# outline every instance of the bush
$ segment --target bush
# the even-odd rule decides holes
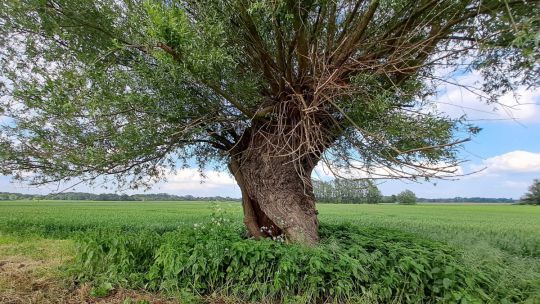
[[[417,200],[416,196],[413,191],[407,190],[401,192],[396,196],[398,204],[412,205],[416,204],[416,200]]]
[[[523,204],[540,205],[540,179],[535,179],[532,184],[529,188],[527,193],[520,199]]]
[[[398,231],[369,228],[360,229],[350,225],[324,225],[321,229],[322,244],[313,248],[282,243],[269,240],[256,241],[244,238],[243,227],[233,225],[225,219],[216,218],[210,223],[160,234],[150,231],[139,232],[95,231],[78,237],[79,250],[75,265],[79,280],[94,282],[98,286],[109,284],[180,294],[200,294],[205,295],[216,293],[253,301],[265,299],[278,301],[311,302],[355,300],[382,303],[495,302],[505,297],[490,292],[491,281],[487,275],[477,271],[471,271],[460,262],[460,253],[441,243],[423,239]],[[514,295],[509,301],[521,300]]]

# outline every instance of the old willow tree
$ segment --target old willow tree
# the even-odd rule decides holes
[[[538,85],[538,51],[539,0],[521,0],[177,0],[147,1],[131,0],[3,0],[0,5],[1,106],[3,126],[0,137],[0,172],[38,184],[56,182],[89,182],[106,178],[121,187],[139,187],[161,179],[171,168],[196,160],[201,165],[226,164],[241,188],[246,227],[254,238],[283,233],[291,242],[316,243],[318,239],[318,222],[311,182],[312,169],[322,161],[338,173],[355,167],[373,176],[384,175],[396,178],[438,177],[454,174],[459,144],[478,129],[459,119],[452,119],[438,112],[433,101],[440,83],[453,81],[442,76],[475,71],[485,80],[479,88],[464,87],[490,100],[519,86]]]

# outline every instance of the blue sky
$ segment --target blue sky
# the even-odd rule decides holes
[[[453,117],[458,117],[464,114],[483,130],[464,146],[460,156],[468,161],[462,164],[460,170],[465,173],[481,170],[483,171],[451,181],[434,180],[430,182],[420,183],[397,181],[380,182],[379,187],[384,195],[395,194],[405,189],[410,189],[420,197],[430,198],[464,196],[518,198],[524,194],[534,178],[540,178],[540,90],[532,91],[518,90],[519,99],[517,100],[510,94],[502,97],[497,105],[487,105],[478,101],[474,95],[458,87],[446,86],[436,98],[438,110],[442,111]],[[203,184],[196,169],[185,169],[169,176],[168,181],[157,184],[148,193],[164,192],[182,195],[191,194],[197,196],[212,196],[216,195],[236,197],[240,197],[240,191],[233,178],[225,172],[206,171],[207,178]],[[12,183],[10,176],[0,176],[0,191],[31,193],[48,193],[59,189],[57,185],[53,185],[36,188],[17,183]],[[112,191],[101,188],[91,188],[83,185],[70,190],[100,193]],[[476,75],[459,75],[457,81],[461,83],[475,82]]]
[[[494,197],[517,198],[524,194],[534,178],[540,178],[540,120],[526,122],[491,122],[477,123],[483,129],[472,141],[465,144],[461,156],[469,161],[462,165],[463,172],[471,172],[483,169],[483,171],[451,181],[432,181],[436,183],[406,183],[398,181],[387,182],[379,186],[383,193],[390,194],[398,192],[405,188],[412,190],[419,196],[428,198],[461,196],[466,197],[478,196],[483,197]],[[537,106],[537,111],[540,112],[540,106]]]

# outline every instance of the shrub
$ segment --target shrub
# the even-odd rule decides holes
[[[527,193],[520,199],[523,204],[540,205],[540,179],[535,179],[532,184],[529,188]]]
[[[370,228],[360,229],[350,225],[324,225],[321,229],[321,245],[314,247],[306,247],[267,240],[257,241],[244,238],[243,228],[221,218],[215,218],[212,222],[190,228],[183,228],[161,234],[149,231],[130,233],[115,231],[97,231],[80,236],[76,270],[81,281],[93,281],[97,286],[109,283],[131,288],[143,288],[181,294],[207,294],[218,293],[252,301],[266,299],[279,301],[310,302],[358,300],[380,303],[400,302],[404,303],[473,302],[497,302],[501,296],[490,294],[490,279],[485,274],[468,270],[460,261],[460,253],[441,243],[419,238],[402,232]]]
[[[417,200],[416,196],[413,191],[408,190],[407,190],[400,192],[397,196],[397,201],[399,204],[412,205],[416,204],[416,200]]]

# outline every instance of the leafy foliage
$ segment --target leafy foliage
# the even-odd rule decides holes
[[[398,299],[404,303],[425,303],[446,302],[459,303],[492,301],[501,296],[491,289],[489,276],[469,271],[459,261],[459,253],[444,245],[392,230],[359,229],[349,225],[326,226],[322,229],[323,243],[315,248],[283,244],[278,242],[245,240],[241,235],[241,230],[222,219],[216,219],[212,222],[192,228],[185,228],[159,235],[148,232],[137,234],[124,234],[111,231],[103,231],[86,234],[79,239],[80,249],[77,261],[79,278],[96,282],[109,282],[133,288],[146,288],[171,292],[187,291],[197,294],[209,294],[217,292],[252,301],[273,299],[280,300],[302,299],[307,303],[317,301],[361,299],[382,303],[389,303]]]
[[[417,199],[415,193],[409,190],[404,190],[397,195],[396,200],[397,198],[397,203],[401,204],[410,205],[416,204]]]
[[[257,134],[264,136],[279,149],[265,153],[316,163],[321,157],[339,167],[385,168],[391,171],[387,176],[404,178],[448,176],[454,174],[461,135],[479,131],[460,120],[450,119],[433,109],[432,95],[442,80],[436,72],[440,67],[480,71],[484,77],[484,88],[476,91],[492,102],[501,94],[522,85],[534,87],[538,84],[537,0],[521,1],[484,0],[452,1],[373,0],[369,1],[237,1],[39,0],[7,0],[0,3],[0,78],[0,111],[8,121],[0,130],[0,171],[37,184],[78,179],[89,182],[100,176],[111,178],[120,185],[135,187],[148,185],[165,176],[166,168],[181,166],[193,157],[201,167],[213,162],[225,162],[249,149],[248,140]]]
[[[322,204],[318,206],[323,226],[323,240],[319,250],[298,250],[311,256],[327,250],[334,262],[340,254],[357,245],[376,244],[369,248],[377,248],[383,242],[386,249],[396,247],[398,253],[405,254],[400,246],[394,246],[397,240],[407,239],[418,244],[409,246],[407,242],[401,244],[408,249],[420,247],[429,251],[426,256],[414,255],[414,259],[432,258],[432,247],[425,245],[426,238],[439,241],[426,243],[446,248],[473,277],[482,276],[489,279],[489,286],[481,287],[495,303],[519,303],[526,298],[525,303],[536,303],[540,297],[540,289],[537,283],[540,278],[540,236],[536,233],[540,226],[538,219],[540,209],[533,206],[486,205],[420,205],[414,208],[398,205],[384,205]],[[157,250],[163,243],[164,234],[170,233],[179,239],[190,232],[204,218],[208,217],[212,210],[206,202],[156,202],[148,203],[40,201],[26,202],[19,201],[0,203],[0,242],[11,239],[28,239],[27,245],[33,248],[37,237],[71,239],[80,238],[80,249],[96,251],[100,257],[93,260],[97,263],[103,259],[103,247],[109,253],[115,241],[135,252],[144,253],[144,249],[138,247],[153,243],[155,238],[159,244],[150,246]],[[101,264],[94,264],[95,273],[84,279],[94,281],[96,288],[105,287],[118,281],[125,286],[129,285],[129,279],[114,270],[118,266],[112,265],[113,271]],[[233,230],[227,239],[237,240],[250,247],[257,246],[256,242],[243,238],[241,227],[229,223],[224,229],[222,224],[215,229]],[[219,207],[229,210],[234,222],[240,224],[241,206],[237,203],[220,203]],[[390,260],[384,255],[362,263],[362,267],[369,269],[379,259]],[[375,275],[382,281],[392,268],[387,268]],[[187,252],[194,248],[181,248],[171,237],[171,246]],[[280,246],[299,248],[286,244],[276,244],[262,248],[272,250]],[[294,297],[293,302],[307,301],[310,295]],[[363,302],[357,298],[370,295],[352,295],[351,303]],[[181,291],[183,298],[193,294],[193,289]],[[141,274],[135,282],[145,281],[145,274]],[[231,286],[224,286],[225,291],[232,294]],[[391,262],[377,267],[394,267]],[[374,300],[364,299],[366,303],[380,303]],[[95,247],[85,249],[87,241]],[[205,222],[203,232],[209,229],[209,224]],[[141,259],[155,259],[153,255]],[[204,253],[205,257],[218,256]],[[109,258],[117,263],[119,259]],[[134,265],[127,261],[125,265]],[[102,271],[108,275],[99,275]],[[353,227],[342,223],[350,223]],[[447,246],[437,242],[445,242]],[[329,241],[334,237],[336,241]]]
[[[521,200],[526,204],[539,205],[540,205],[540,179],[536,179],[532,182],[534,183],[529,187],[528,191]]]
[[[363,203],[374,204],[382,202],[383,197],[380,191],[373,181],[369,180],[357,180],[335,179],[336,180],[326,182],[324,181],[313,181],[313,191],[316,198],[319,202],[336,203]]]

